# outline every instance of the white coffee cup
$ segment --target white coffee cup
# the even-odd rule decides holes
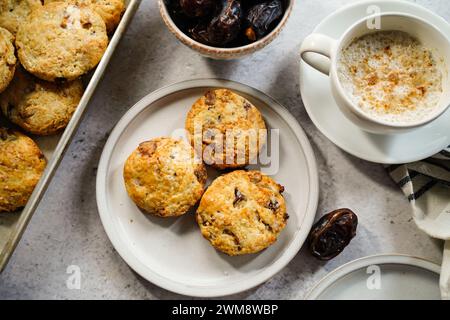
[[[322,34],[311,34],[304,41],[300,50],[302,59],[311,66],[330,77],[333,95],[340,109],[346,117],[362,129],[369,132],[383,134],[399,133],[412,130],[430,123],[444,113],[450,105],[450,39],[436,27],[422,19],[412,15],[392,12],[369,16],[357,22],[347,29],[338,41]],[[443,92],[438,107],[433,109],[428,116],[415,122],[393,123],[372,117],[359,108],[351,99],[343,87],[339,79],[337,66],[342,52],[352,41],[364,35],[380,31],[403,31],[417,39],[427,48],[432,51],[439,64],[443,77],[442,82]]]

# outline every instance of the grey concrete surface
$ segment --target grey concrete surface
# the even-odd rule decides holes
[[[337,267],[354,259],[373,254],[394,252],[414,255],[440,262],[442,244],[431,239],[416,228],[408,211],[408,204],[384,171],[382,166],[360,160],[343,152],[323,136],[310,121],[303,107],[299,91],[298,76],[298,49],[301,42],[325,16],[352,1],[336,0],[298,0],[294,12],[282,34],[266,49],[242,60],[225,62],[204,59],[179,43],[168,31],[160,18],[155,0],[144,0],[120,45],[90,105],[86,116],[58,171],[7,268],[0,278],[0,299],[156,299],[185,298],[161,289],[141,278],[128,267],[112,246],[104,231],[97,211],[95,195],[95,180],[98,161],[109,132],[125,112],[143,96],[160,87],[183,80],[206,77],[226,78],[242,82],[259,89],[276,98],[288,108],[306,131],[315,150],[319,166],[321,195],[318,215],[340,207],[351,207],[359,214],[360,222],[358,234],[351,244],[340,256],[328,263],[319,262],[302,250],[286,268],[266,283],[254,289],[228,298],[248,299],[285,299],[301,297],[323,276]],[[446,0],[421,0],[417,2],[450,20],[450,3]],[[82,276],[80,290],[69,290],[66,285],[68,265],[79,265]]]

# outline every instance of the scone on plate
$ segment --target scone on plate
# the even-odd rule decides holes
[[[227,89],[209,90],[207,93],[195,102],[188,114],[186,121],[186,129],[189,134],[191,143],[199,154],[202,153],[202,157],[206,164],[211,165],[219,169],[233,169],[247,166],[252,161],[256,159],[265,142],[267,133],[266,125],[260,112],[250,101]]]
[[[44,0],[45,4],[59,1],[63,1],[67,3],[75,4],[81,6],[89,6],[99,14],[105,22],[108,33],[112,33],[115,29],[119,23],[122,15],[125,9],[125,5],[123,0]]]
[[[15,35],[20,25],[24,23],[33,10],[40,8],[42,4],[41,0],[0,0],[0,26],[8,30]]]
[[[256,253],[268,247],[276,241],[281,231],[285,228],[288,217],[286,210],[285,198],[281,195],[285,188],[277,184],[274,180],[258,171],[245,171],[239,170],[224,175],[216,179],[203,195],[196,214],[196,219],[203,235],[216,249],[232,256]]]
[[[51,135],[66,127],[70,120],[83,94],[83,85],[81,80],[59,84],[49,82],[38,79],[19,67],[16,71],[14,78],[10,85],[0,96],[0,107],[3,113],[10,121],[24,129],[26,131],[36,135]]]
[[[108,45],[108,39],[105,24],[100,16],[94,11],[88,7],[69,4],[62,2],[56,2],[47,4],[33,11],[25,23],[20,26],[16,38],[16,45],[20,62],[27,71],[44,80],[61,82],[67,80],[74,80],[92,70],[100,61]]]
[[[42,153],[36,143],[28,137],[19,132],[3,128],[0,128],[0,212],[13,212],[25,206],[40,178],[46,166],[46,161]]]
[[[15,54],[14,41],[14,37],[9,31],[5,29],[0,27],[0,53],[1,51],[0,60],[0,92],[4,91],[9,84],[13,78],[16,67],[17,61]]]
[[[129,156],[124,167],[124,179],[127,192],[136,205],[148,213],[163,217],[181,216],[197,203],[202,196],[207,178],[206,170],[202,162],[195,157],[193,148],[186,141],[163,137],[141,143],[137,149]]]

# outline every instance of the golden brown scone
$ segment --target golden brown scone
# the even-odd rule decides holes
[[[25,206],[40,178],[46,166],[46,161],[38,146],[28,137],[16,131],[0,128],[0,212],[13,212]]]
[[[44,80],[51,81],[74,80],[93,69],[100,61],[108,45],[108,39],[105,25],[101,17],[88,7],[81,7],[61,2],[54,2],[33,11],[26,22],[19,27],[16,40],[19,60],[27,71]]]
[[[120,21],[122,15],[125,9],[125,5],[123,0],[44,0],[45,4],[59,1],[63,1],[81,6],[89,6],[99,14],[105,22],[108,33],[112,33],[118,25]]]
[[[148,213],[163,217],[181,216],[197,203],[203,194],[207,176],[206,169],[199,159],[194,162],[194,150],[187,142],[168,138],[158,138],[142,143],[130,156],[124,165],[124,178],[127,191],[132,200],[142,209]]]
[[[14,41],[14,37],[9,31],[5,29],[0,27],[0,81],[0,92],[4,91],[11,81],[14,75],[15,70],[17,62],[15,54]]]
[[[17,32],[20,25],[24,23],[32,11],[42,6],[41,0],[0,0],[0,26],[8,30],[15,35]]]
[[[186,129],[190,136],[191,143],[195,148],[198,153],[202,152],[205,163],[213,166],[219,169],[233,169],[247,166],[251,161],[255,159],[263,146],[265,142],[267,132],[265,123],[259,110],[246,99],[227,89],[218,89],[209,91],[197,101],[193,105],[187,116],[186,123]],[[227,135],[236,137],[234,141],[230,138],[226,139]]]
[[[59,84],[52,83],[38,79],[19,67],[16,71],[14,78],[10,85],[0,96],[0,107],[3,113],[8,119],[28,132],[37,135],[51,135],[66,127],[78,105],[83,93],[83,85],[81,80]]]
[[[200,227],[203,236],[217,249],[231,256],[256,253],[268,247],[276,241],[280,233],[284,229],[288,218],[285,201],[282,195],[284,188],[278,184],[274,180],[258,171],[245,171],[239,170],[222,176],[216,179],[203,195],[196,214],[197,221]]]

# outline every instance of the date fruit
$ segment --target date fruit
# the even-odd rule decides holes
[[[166,5],[170,15],[174,21],[177,26],[182,30],[186,30],[188,28],[189,24],[189,20],[186,16],[180,5],[180,4],[179,0],[165,0]]]
[[[189,17],[194,18],[198,18],[205,17],[209,15],[214,12],[215,8],[216,8],[217,0],[179,0],[179,4],[183,12]]]
[[[245,30],[245,34],[248,39],[253,42],[258,40],[262,38],[268,34],[273,28],[274,23],[283,15],[283,6],[281,0],[271,0],[256,5],[249,9],[245,20],[247,26]]]
[[[358,223],[358,217],[349,209],[339,209],[324,216],[314,225],[309,235],[308,242],[309,249],[313,256],[325,261],[330,260],[339,255],[355,236]]]
[[[219,14],[212,19],[207,28],[209,43],[213,45],[223,46],[229,43],[234,40],[238,37],[241,30],[242,23],[243,19],[243,12],[240,0],[221,0],[223,5],[222,9]]]
[[[210,46],[228,48],[244,46],[256,41],[262,38],[271,32],[280,21],[284,12],[285,0],[163,0],[166,5],[171,17],[179,29],[193,39],[199,42]]]
[[[209,44],[209,39],[208,35],[207,26],[203,23],[199,23],[188,29],[188,33],[191,38],[201,43],[208,44]]]

